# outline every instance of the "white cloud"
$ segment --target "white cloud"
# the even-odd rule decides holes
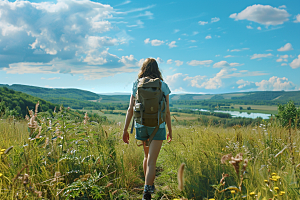
[[[192,35],[196,35],[200,32],[197,31],[193,31]]]
[[[134,17],[137,17],[135,18],[142,17],[148,17],[148,19],[153,19],[153,13],[152,13],[149,11],[145,11],[145,13],[144,14],[140,14]]]
[[[74,64],[77,60],[71,60],[65,61],[57,58],[47,63],[29,62],[22,62],[10,64],[8,68],[5,67],[3,70],[10,74],[24,74],[28,73],[41,74],[56,74],[60,73],[69,74],[83,74],[85,79],[88,80],[100,79],[104,77],[113,76],[122,73],[133,72],[137,70],[138,61],[131,55],[129,56],[122,56],[122,58],[118,58],[118,57],[109,53],[105,50],[99,54],[92,55],[91,57],[87,58],[86,62],[88,62],[92,65],[77,64],[75,67]],[[102,65],[96,65],[100,63]]]
[[[193,43],[197,41],[195,40],[191,40],[188,42],[192,42]]]
[[[179,29],[175,29],[174,32],[175,33],[179,32],[180,30]]]
[[[230,84],[233,77],[242,77],[266,75],[265,73],[257,72],[250,72],[247,70],[242,70],[238,72],[237,73],[235,68],[222,68],[218,73],[213,76],[214,77],[209,78],[205,76],[198,75],[192,76],[186,75],[188,74],[177,73],[173,75],[169,76],[167,76],[166,81],[169,85],[170,83],[173,91],[176,88],[177,89],[181,88],[179,87],[185,88],[188,86],[199,88],[209,89],[213,90],[221,88],[226,86],[226,84],[230,82]],[[245,81],[242,82],[241,80],[237,82],[241,85],[243,84],[247,85],[249,84]],[[250,83],[252,87],[256,87],[254,83]],[[189,85],[184,85],[186,81]],[[245,86],[242,88],[245,89]]]
[[[203,61],[193,60],[189,62],[186,63],[189,65],[193,66],[197,66],[202,65],[209,66],[209,64],[210,64],[214,61],[212,60],[205,60]]]
[[[255,83],[258,88],[258,90],[268,91],[272,91],[289,90],[297,90],[297,86],[292,82],[287,80],[289,79],[285,77],[280,78],[276,76],[272,76],[269,80],[262,80],[261,82],[257,82]]]
[[[187,81],[189,81],[191,86],[193,87],[202,88],[202,85],[201,87],[200,82],[202,82],[206,76],[202,76],[198,75],[194,77],[191,77],[187,76],[182,80]]]
[[[143,24],[145,23],[140,20],[136,20],[136,23],[131,25],[125,25],[130,28],[135,27],[143,28],[144,27]]]
[[[205,21],[204,21],[199,21],[198,24],[200,25],[204,25],[209,23]]]
[[[148,38],[144,40],[145,45],[146,44],[150,43],[150,38]]]
[[[274,56],[270,53],[268,54],[254,54],[251,58],[251,59],[255,59],[260,58]]]
[[[292,22],[296,23],[300,23],[300,14],[299,14],[296,16],[295,17],[296,20]]]
[[[280,55],[280,56],[278,54],[277,57],[279,56],[279,57],[280,58],[275,61],[278,62],[282,62],[283,61],[288,62],[287,58],[289,58],[289,56],[287,55]]]
[[[247,89],[251,89],[256,87],[255,83],[253,82],[248,81],[244,81],[242,78],[240,81],[239,79],[236,83],[238,84],[238,89],[245,89],[243,90]]]
[[[282,5],[277,8],[286,8],[286,6],[284,5]]]
[[[234,67],[243,65],[244,64],[236,63],[229,63],[226,61],[222,61],[215,63],[213,66],[213,68],[219,68],[230,67]]]
[[[51,78],[46,79],[48,80],[53,80],[60,79],[60,77],[53,77]]]
[[[159,57],[157,57],[156,61],[159,63],[163,63],[164,61]]]
[[[230,52],[237,52],[247,50],[249,50],[249,48],[244,48],[240,49],[234,49],[230,50]],[[229,51],[229,49],[227,50]]]
[[[183,63],[183,61],[177,60],[173,61],[176,63],[176,66],[181,66]]]
[[[236,20],[247,20],[259,23],[267,26],[270,25],[279,25],[284,23],[284,22],[289,20],[288,18],[290,15],[287,11],[283,9],[275,8],[269,5],[265,5],[255,4],[256,5],[249,6],[238,14],[236,13],[230,15],[230,18],[232,18]]]
[[[294,59],[289,65],[294,69],[298,68],[299,66],[300,68],[300,55],[298,55],[298,58]]]
[[[210,39],[213,38],[209,35],[208,35],[204,38],[206,39]]]
[[[221,18],[215,17],[213,18],[211,18],[211,23],[218,22],[220,19]]]
[[[182,83],[183,79],[187,76],[186,74],[178,73],[168,76],[166,76],[165,80],[168,85],[172,91],[175,91],[176,89],[180,90],[180,87],[181,89],[183,85]]]
[[[186,93],[184,89],[181,87],[178,88],[172,91],[175,93]]]
[[[261,30],[261,27],[257,27],[258,30]]]
[[[293,50],[293,48],[291,44],[292,43],[288,43],[286,44],[282,47],[276,50],[279,51],[288,51]]]
[[[287,63],[282,63],[281,66],[287,66]]]
[[[236,70],[234,68],[228,69],[230,68],[224,68],[219,71],[214,77],[209,79],[205,82],[203,82],[200,86],[200,88],[211,89],[218,89],[223,86],[223,82],[222,79],[230,77],[229,72]]]
[[[153,39],[155,40],[151,40],[151,45],[154,46],[159,46],[163,44],[165,42],[161,40]]]
[[[172,42],[168,44],[169,48],[172,48],[177,47],[176,42],[177,41],[172,41]]]
[[[168,59],[167,62],[167,64],[172,64],[173,63],[172,59]]]
[[[140,59],[138,62],[138,66],[141,67],[142,67],[143,64],[145,60],[144,58]]]
[[[148,38],[144,40],[144,43],[147,44],[151,43],[152,46],[159,46],[165,43],[164,41],[155,39],[151,40],[149,39],[151,38]]]
[[[56,77],[48,78],[41,77],[41,79],[48,80],[53,80],[60,79],[60,77]]]
[[[231,55],[227,55],[225,56],[224,57],[224,58],[235,57]]]
[[[248,28],[246,29],[252,29],[254,28],[249,25],[245,26]]]
[[[133,55],[129,55],[131,56],[122,56],[120,60],[118,61],[123,63],[127,66],[130,66],[131,67],[139,65],[137,64],[137,60],[135,59]]]
[[[0,24],[0,47],[2,56],[0,59],[1,67],[8,73],[68,73],[73,74],[84,73],[85,79],[94,79],[121,73],[133,71],[136,67],[137,60],[132,55],[123,57],[119,57],[110,53],[108,47],[113,46],[117,46],[126,43],[133,39],[124,31],[109,33],[113,28],[109,19],[121,14],[121,12],[116,12],[113,7],[96,2],[86,0],[82,1],[72,0],[36,3],[25,1],[17,1],[13,2],[5,1],[1,1],[0,6],[1,19]],[[141,26],[143,22],[136,20],[137,24]],[[147,11],[144,15],[151,15]]]

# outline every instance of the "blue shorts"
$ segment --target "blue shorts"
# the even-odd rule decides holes
[[[145,127],[137,128],[136,129],[136,134],[135,138],[138,140],[147,140],[150,136],[154,130],[156,128],[154,127],[149,127],[143,126]],[[153,140],[166,140],[166,129],[164,128],[159,128],[154,137]]]

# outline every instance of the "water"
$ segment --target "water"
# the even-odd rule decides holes
[[[261,117],[263,119],[269,119],[271,116],[271,114],[257,113],[249,113],[245,112],[233,111],[225,111],[215,110],[214,112],[228,113],[232,115],[232,117],[242,117],[256,119],[254,118]]]
[[[254,118],[261,117],[263,119],[269,119],[271,115],[272,114],[256,113],[251,113],[235,111],[230,111],[216,110],[212,111],[214,112],[227,113],[231,114],[232,117],[242,117],[256,119]],[[194,111],[210,112],[209,110],[201,109],[190,109]]]

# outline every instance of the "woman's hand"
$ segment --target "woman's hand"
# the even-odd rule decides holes
[[[169,144],[172,140],[172,132],[170,132],[167,134],[167,138]]]
[[[129,144],[129,134],[127,130],[124,130],[123,133],[123,141],[128,144]]]

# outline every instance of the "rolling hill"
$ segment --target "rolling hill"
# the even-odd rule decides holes
[[[13,90],[23,92],[36,97],[44,99],[52,103],[57,104],[62,104],[67,107],[78,109],[86,108],[99,109],[108,108],[109,105],[114,105],[116,109],[120,109],[127,106],[131,95],[126,94],[112,95],[108,95],[98,94],[88,91],[77,89],[49,88],[47,88],[32,86],[16,84],[10,85],[0,84],[0,87],[6,87]],[[251,92],[228,93],[220,94],[171,94],[170,99],[171,103],[176,103],[176,101],[202,101],[227,102],[242,104],[257,104],[261,105],[265,103],[275,105],[279,103],[284,104],[290,100],[294,100],[295,104],[300,104],[300,91],[253,91]]]
[[[4,108],[6,108],[12,112],[11,115],[15,115],[16,116],[20,115],[24,117],[28,112],[27,108],[30,110],[34,110],[36,104],[39,100],[39,111],[48,111],[48,109],[51,113],[54,109],[54,108],[60,106],[55,104],[54,104],[37,97],[32,96],[21,92],[10,89],[6,87],[0,87],[0,105],[1,109],[0,110],[0,115]]]

